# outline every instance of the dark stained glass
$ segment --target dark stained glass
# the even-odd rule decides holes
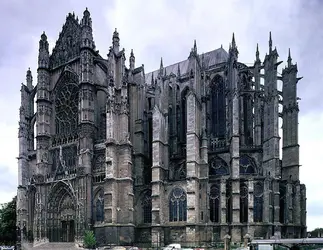
[[[178,187],[177,187],[175,188],[174,188],[170,196],[169,203],[169,221],[173,222],[178,221],[186,221],[187,213],[187,201],[186,194],[184,190]]]

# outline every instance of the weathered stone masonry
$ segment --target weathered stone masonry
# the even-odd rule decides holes
[[[228,52],[221,48],[199,55],[195,41],[187,60],[165,67],[161,59],[160,68],[150,73],[145,73],[144,66],[136,67],[134,53],[131,49],[128,68],[124,49],[120,49],[119,33],[115,30],[107,59],[103,58],[96,49],[92,33],[92,23],[89,11],[85,10],[81,21],[73,14],[69,14],[53,50],[50,55],[46,33],[41,35],[38,60],[37,85],[33,87],[31,71],[27,71],[26,85],[22,83],[19,132],[17,224],[22,240],[31,239],[36,243],[42,241],[71,241],[82,242],[84,230],[93,229],[99,244],[151,244],[160,245],[176,242],[191,246],[205,242],[222,241],[225,235],[230,235],[233,242],[241,242],[246,234],[255,238],[271,238],[277,230],[281,232],[282,237],[304,237],[306,233],[306,188],[299,180],[298,106],[297,87],[297,65],[292,63],[290,52],[281,76],[276,73],[280,64],[277,50],[273,48],[271,34],[269,40],[269,51],[261,63],[257,45],[256,58],[253,66],[248,66],[238,61],[238,51],[234,35]],[[279,118],[283,121],[282,158],[280,152]],[[277,88],[277,81],[282,81],[282,89]]]

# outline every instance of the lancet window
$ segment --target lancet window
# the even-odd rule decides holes
[[[240,188],[240,221],[241,223],[248,222],[248,187],[246,183],[241,183]]]
[[[144,195],[142,199],[143,217],[143,222],[146,223],[151,223],[152,221],[152,205],[151,192],[149,189]]]
[[[280,193],[279,197],[280,197],[279,203],[280,209],[280,223],[286,223],[287,219],[286,199],[286,183],[281,183],[279,189],[279,193]]]
[[[186,221],[187,217],[187,199],[185,191],[181,188],[177,187],[172,190],[169,200],[169,221],[173,222],[180,221]]]
[[[219,223],[220,221],[220,213],[221,209],[220,204],[220,188],[219,184],[215,184],[211,186],[209,198],[210,217],[210,219],[212,222]]]
[[[256,183],[254,187],[254,222],[262,222],[263,218],[263,187],[262,183]]]
[[[100,190],[97,196],[95,206],[95,214],[96,212],[95,218],[96,222],[103,222],[104,220],[104,194],[103,189],[100,189]]]
[[[226,126],[226,110],[225,87],[224,78],[219,75],[218,75],[216,76],[215,76],[211,83],[210,88],[210,106],[211,108],[210,113],[211,127],[210,125],[211,136],[214,138],[224,139],[225,138]]]

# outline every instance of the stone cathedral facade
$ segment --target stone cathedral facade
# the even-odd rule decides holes
[[[269,238],[279,231],[282,237],[304,237],[306,233],[306,188],[299,180],[298,108],[297,87],[297,65],[292,63],[290,54],[281,75],[276,71],[279,64],[277,49],[273,49],[271,36],[269,40],[269,51],[261,63],[257,46],[255,62],[251,67],[238,61],[238,51],[234,35],[228,52],[221,48],[199,55],[195,42],[186,60],[165,67],[161,59],[160,68],[150,73],[146,73],[143,66],[136,67],[132,49],[126,66],[125,50],[121,48],[118,31],[113,32],[112,45],[107,56],[103,58],[95,48],[92,32],[92,24],[89,11],[85,10],[81,21],[73,13],[68,16],[51,55],[45,33],[41,35],[39,46],[37,83],[34,87],[31,71],[27,71],[26,84],[22,84],[19,129],[19,180],[17,206],[17,230],[21,239],[30,239],[36,242],[81,242],[86,229],[94,230],[99,245],[112,244],[131,244],[148,242],[162,245],[174,242],[191,245],[203,242],[221,241],[228,234],[234,242],[240,242],[247,234],[254,238]],[[279,119],[282,119],[282,158],[280,152]],[[282,83],[282,89],[277,88],[278,83]]]

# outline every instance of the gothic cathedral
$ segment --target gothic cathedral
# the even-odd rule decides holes
[[[278,75],[278,51],[273,49],[271,35],[269,39],[269,51],[261,63],[257,46],[255,62],[251,67],[238,61],[238,51],[234,35],[228,52],[221,48],[199,55],[195,43],[186,60],[166,67],[161,60],[159,69],[146,74],[143,66],[135,67],[135,57],[132,49],[129,58],[129,66],[125,65],[126,58],[124,49],[120,49],[120,40],[117,30],[113,33],[112,44],[106,59],[96,50],[92,32],[92,23],[89,11],[85,9],[81,22],[73,13],[68,16],[51,55],[45,32],[40,37],[38,58],[37,85],[33,87],[31,71],[27,71],[26,84],[22,84],[19,129],[19,177],[17,207],[17,227],[22,240],[28,238],[35,242],[82,242],[85,230],[94,230],[98,245],[117,244],[121,245],[148,243],[163,245],[175,242],[190,245],[222,241],[227,234],[235,242],[239,242],[248,235],[252,238],[269,238],[278,232],[284,237],[306,237],[306,188],[299,180],[298,108],[297,83],[300,79],[297,75],[297,65],[293,63],[289,52],[286,68]],[[280,146],[279,120],[282,120],[282,150]],[[277,88],[278,82],[283,88]]]

